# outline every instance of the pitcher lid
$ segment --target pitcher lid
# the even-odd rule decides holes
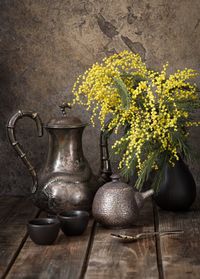
[[[49,121],[48,122],[45,126],[47,128],[75,128],[84,127],[88,124],[82,122],[78,117],[72,116],[67,115],[66,111],[64,110],[67,108],[71,109],[71,105],[70,107],[67,103],[64,103],[58,107],[61,109],[62,115],[62,116],[54,118],[53,118]]]

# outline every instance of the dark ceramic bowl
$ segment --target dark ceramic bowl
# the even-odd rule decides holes
[[[60,226],[59,220],[58,220],[54,218],[37,218],[39,219],[34,219],[29,221],[27,225],[28,232],[33,242],[40,245],[49,245],[53,243],[56,239],[57,238]]]
[[[65,235],[71,235],[69,236],[76,235],[80,235],[83,233],[87,226],[89,219],[89,214],[87,211],[83,211],[73,210],[75,211],[71,211],[61,212],[58,216],[59,221],[60,219],[60,223],[61,229]]]

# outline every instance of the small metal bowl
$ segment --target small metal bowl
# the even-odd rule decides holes
[[[58,220],[54,218],[37,218],[39,219],[34,219],[29,221],[27,225],[27,229],[30,237],[33,242],[39,245],[49,245],[53,243],[56,239],[57,238],[60,226],[59,220]]]
[[[81,235],[85,230],[88,224],[89,218],[89,213],[86,211],[72,210],[74,211],[70,211],[62,212],[58,215],[58,220],[59,218],[60,222],[61,229],[65,235],[73,236],[77,235]]]

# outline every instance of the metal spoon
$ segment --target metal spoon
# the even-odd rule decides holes
[[[133,236],[121,234],[117,234],[111,233],[111,236],[121,241],[122,242],[129,242],[136,241],[136,240],[150,236],[159,235],[159,236],[163,235],[174,234],[181,234],[185,232],[182,230],[176,230],[174,231],[157,232],[147,232],[139,233]]]

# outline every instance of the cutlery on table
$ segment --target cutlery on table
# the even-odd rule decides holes
[[[122,242],[129,242],[138,240],[142,238],[145,238],[151,236],[160,235],[158,236],[168,235],[181,234],[185,232],[182,230],[174,230],[176,231],[172,231],[156,232],[147,232],[139,233],[135,235],[133,235],[117,234],[111,233],[111,236],[116,239],[120,240]]]

